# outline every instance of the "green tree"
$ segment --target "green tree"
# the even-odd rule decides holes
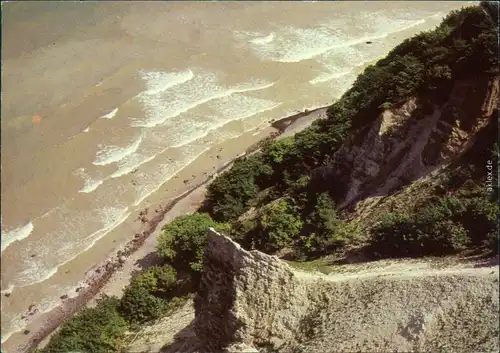
[[[230,229],[228,224],[221,223],[214,221],[207,213],[194,213],[194,214],[177,217],[163,228],[158,237],[157,251],[163,258],[174,266],[179,271],[192,271],[197,272],[201,271],[203,259],[204,250],[207,240],[207,231],[210,226],[222,232],[226,232]]]
[[[460,220],[470,237],[470,240],[474,246],[485,244],[493,251],[497,252],[498,240],[498,219],[500,212],[500,206],[494,197],[486,195],[481,195],[478,197],[471,198],[465,201],[465,209],[461,216]]]
[[[216,220],[222,222],[226,222],[239,216],[245,212],[249,207],[250,200],[256,196],[259,191],[265,187],[269,186],[269,181],[273,173],[272,167],[264,162],[260,153],[252,156],[237,159],[231,169],[218,176],[208,187],[206,201],[210,215]]]
[[[382,218],[381,222],[372,229],[372,250],[383,256],[395,257],[451,254],[472,247],[486,246],[496,252],[498,245],[498,219],[499,207],[497,203],[489,199],[484,195],[471,197],[467,193],[460,196],[446,196],[432,200],[420,210],[412,214],[401,212],[388,214]]]
[[[261,209],[261,213],[258,219],[258,235],[256,241],[256,246],[261,249],[270,252],[272,252],[292,244],[294,237],[298,236],[303,224],[293,208],[285,198],[276,202],[272,202]]]
[[[133,282],[128,286],[126,287],[120,302],[120,312],[127,321],[132,324],[138,324],[154,320],[162,316],[165,312],[167,308],[167,302],[164,300],[151,294],[143,283]]]
[[[153,266],[149,268],[144,272],[137,276],[133,281],[135,283],[139,286],[144,287],[148,292],[158,296],[166,297],[174,291],[177,282],[176,273],[175,269],[173,267],[166,265],[162,266]]]
[[[306,224],[296,246],[296,258],[311,257],[323,255],[334,248],[345,244],[349,237],[349,234],[343,231],[345,227],[345,222],[341,220],[338,214],[337,208],[334,202],[327,192],[323,192],[318,195],[313,210],[306,218]]]
[[[59,331],[54,335],[46,346],[39,353],[64,353],[68,352],[99,353],[114,353],[119,351],[119,339],[123,337],[128,326],[126,321],[119,314],[117,308],[119,304],[119,300],[115,297],[109,297],[104,296],[98,302],[95,308],[86,308],[82,310],[66,322],[62,324]]]
[[[294,137],[290,136],[285,138],[269,142],[263,147],[262,152],[263,157],[267,162],[273,166],[273,169],[275,169],[274,166],[281,164],[284,160],[285,156],[290,150],[294,145]]]
[[[125,289],[120,302],[120,312],[130,323],[135,325],[162,317],[170,306],[172,300],[177,300],[174,296],[178,288],[178,284],[176,272],[171,266],[166,265],[164,266],[153,266],[149,268],[144,272],[135,277]]]

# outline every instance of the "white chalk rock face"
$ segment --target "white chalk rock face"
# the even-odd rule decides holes
[[[415,97],[385,110],[381,115],[370,117],[363,125],[351,132],[338,151],[334,153],[326,165],[318,168],[313,173],[318,182],[335,183],[337,189],[342,185],[343,192],[340,196],[340,206],[345,207],[367,198],[379,195],[388,195],[396,190],[417,180],[446,165],[466,151],[477,138],[479,132],[492,118],[493,111],[499,105],[499,80],[486,77],[479,77],[473,80],[456,81],[446,102],[440,105],[430,105]]]
[[[498,292],[498,266],[480,267],[471,264],[439,269],[425,261],[399,262],[383,261],[360,265],[346,265],[352,268],[328,275],[296,271],[277,258],[257,251],[246,251],[237,243],[211,229],[206,249],[200,287],[195,299],[195,319],[192,326],[195,334],[181,346],[183,351],[210,353],[276,352],[283,353],[307,352],[388,351],[439,351],[443,346],[457,352],[494,351],[499,349],[497,337],[499,315]],[[166,352],[181,352],[178,348]]]
[[[210,230],[211,238],[205,251],[205,260],[201,284],[195,300],[196,317],[195,324],[196,335],[207,347],[216,351],[235,342],[249,344],[265,344],[275,337],[279,340],[292,341],[311,305],[311,299],[306,283],[297,279],[289,266],[274,256],[270,256],[257,251],[246,251],[228,237],[217,234],[214,230]]]

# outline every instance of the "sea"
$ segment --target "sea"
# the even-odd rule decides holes
[[[23,314],[33,302],[42,314],[58,305],[60,294],[72,292],[90,266],[105,259],[116,245],[130,240],[134,235],[125,224],[167,183],[186,167],[195,165],[202,154],[229,138],[236,146],[242,134],[258,130],[271,119],[278,119],[298,111],[332,104],[350,87],[366,66],[375,63],[399,43],[419,32],[434,28],[450,11],[473,3],[447,1],[341,2],[314,1],[294,2],[218,2],[63,2],[2,2],[1,138],[1,294],[11,293],[1,301],[1,329],[2,345],[14,334],[23,331],[27,323]],[[113,234],[114,242],[106,241]]]

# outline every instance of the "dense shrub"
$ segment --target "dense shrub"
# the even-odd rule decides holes
[[[273,170],[283,162],[286,154],[288,153],[293,146],[295,141],[293,136],[281,139],[269,141],[262,149],[263,160],[267,163],[273,167]]]
[[[315,168],[322,165],[340,146],[347,135],[350,124],[349,116],[343,112],[338,114],[338,116],[334,116],[330,113],[329,118],[315,121],[309,128],[300,132],[295,135],[295,142],[293,146],[285,156],[285,167],[290,179],[294,180],[308,174]],[[329,112],[333,109],[341,109],[343,103],[337,104],[329,108]]]
[[[273,252],[277,250],[291,245],[295,237],[299,235],[301,229],[303,224],[295,210],[285,198],[271,203],[262,208],[261,212],[257,220],[257,226],[255,232],[254,244],[256,248],[269,252]]]
[[[155,296],[148,291],[148,288],[136,282],[133,282],[125,288],[123,296],[120,302],[120,312],[126,320],[132,324],[138,324],[154,320],[162,316],[165,312],[167,308],[167,302],[161,298]]]
[[[139,286],[144,287],[148,292],[153,294],[157,296],[168,298],[174,291],[177,283],[176,272],[171,266],[166,265],[164,266],[153,266],[149,268],[144,272],[134,278],[133,283],[135,283]]]
[[[114,353],[120,350],[119,343],[127,328],[127,324],[123,317],[120,316],[117,309],[119,301],[114,297],[102,297],[95,308],[87,308],[82,310],[61,326],[59,331],[53,336],[48,344],[38,352],[42,353],[63,353],[72,352],[95,353]]]
[[[336,247],[344,245],[350,236],[346,230],[345,222],[340,219],[335,203],[327,193],[323,192],[316,197],[316,201],[312,211],[306,218],[306,223],[302,231],[302,236],[297,240],[295,252],[298,259],[310,258],[319,255],[324,254]]]
[[[262,149],[261,154],[262,161],[272,168],[272,173],[269,179],[269,184],[263,183],[262,182],[261,187],[265,187],[271,185],[275,186],[275,188],[281,189],[286,188],[286,184],[283,183],[285,179],[285,175],[287,172],[287,167],[290,163],[290,154],[295,147],[295,140],[293,136],[268,142]]]
[[[136,324],[154,320],[162,316],[168,307],[169,302],[173,297],[177,288],[177,283],[176,272],[172,267],[168,266],[154,266],[149,268],[144,272],[135,277],[125,289],[119,305],[120,313],[132,324]]]
[[[223,222],[233,219],[244,213],[248,209],[250,200],[255,197],[261,188],[265,185],[269,185],[269,180],[273,173],[272,167],[264,162],[260,153],[252,156],[237,159],[231,169],[218,176],[208,187],[206,201],[208,205],[208,211],[215,220]]]
[[[254,240],[257,235],[257,228],[258,224],[256,219],[249,219],[240,221],[234,223],[231,230],[231,237],[240,244],[243,248],[248,249],[252,249],[254,246]]]
[[[225,232],[229,230],[229,225],[216,222],[207,213],[195,213],[190,215],[186,215],[178,217],[164,227],[158,237],[157,251],[161,256],[179,271],[199,272],[202,267],[203,254],[207,239],[207,231],[210,226],[220,231]]]
[[[495,196],[490,194],[468,199],[464,202],[465,210],[461,215],[460,221],[467,230],[472,245],[485,245],[493,251],[498,252],[498,219],[500,212],[500,207]]]
[[[421,210],[412,214],[402,212],[390,213],[383,217],[381,222],[372,229],[372,250],[382,256],[397,257],[431,255],[441,255],[454,253],[470,247],[486,246],[493,251],[497,251],[498,236],[497,238],[498,226],[497,218],[499,210],[497,202],[484,195],[471,197],[453,197],[445,196],[431,202]]]

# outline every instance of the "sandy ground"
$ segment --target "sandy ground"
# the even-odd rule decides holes
[[[162,206],[160,202],[153,203],[138,217],[145,217],[144,228],[141,232],[136,233],[136,238],[129,243],[130,249],[119,250],[114,254],[103,264],[97,265],[86,273],[92,280],[82,287],[82,291],[88,290],[87,294],[83,293],[73,300],[78,299],[79,303],[72,304],[68,299],[59,308],[50,313],[45,320],[40,319],[33,325],[44,325],[48,328],[43,333],[34,334],[31,342],[39,342],[39,347],[43,347],[51,337],[62,318],[71,316],[73,312],[83,305],[93,306],[102,294],[121,296],[124,288],[130,281],[133,274],[154,262],[158,231],[166,224],[178,216],[195,212],[204,200],[207,185],[217,174],[230,167],[231,161],[235,156],[236,149],[228,146],[218,148],[218,172],[212,172],[208,178],[206,172],[199,171],[193,174],[190,179],[183,179],[182,172],[176,179],[184,182],[185,188],[178,199],[168,202]],[[263,128],[261,132],[255,136],[260,140],[269,136],[275,137],[290,136],[306,128],[314,121],[325,116],[325,107],[307,113],[302,113],[282,119],[273,123],[273,127]],[[255,147],[255,143],[246,149],[251,151]],[[202,170],[205,166],[200,166]],[[193,189],[193,185],[198,185]]]

